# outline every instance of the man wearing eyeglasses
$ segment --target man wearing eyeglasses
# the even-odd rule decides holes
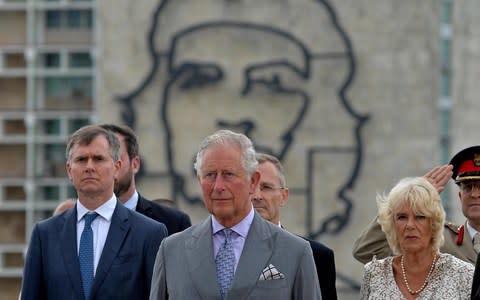
[[[478,232],[480,232],[480,146],[474,146],[462,150],[453,157],[448,165],[444,165],[436,168],[424,175],[437,189],[440,193],[443,190],[450,177],[455,181],[459,188],[458,194],[462,207],[462,211],[467,220],[464,225],[458,226],[449,222],[445,224],[444,231],[444,244],[440,250],[445,253],[449,253],[465,261],[475,264],[477,260],[477,256],[480,250],[480,236],[476,238]],[[353,254],[356,259],[364,263],[370,261],[375,255],[378,260],[392,254],[384,234],[375,218],[361,234],[354,244],[353,250]]]
[[[260,180],[252,197],[252,203],[257,212],[265,219],[276,225],[281,226],[280,219],[281,210],[285,205],[288,199],[289,191],[286,185],[286,181],[283,167],[277,158],[268,154],[262,153],[257,153],[256,157],[259,164],[257,169],[260,173]],[[335,284],[336,276],[334,257],[334,253],[331,249],[320,243],[310,239],[306,239],[310,244],[313,254],[322,295],[322,299],[337,299],[336,288]]]

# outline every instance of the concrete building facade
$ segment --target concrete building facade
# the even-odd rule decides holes
[[[33,224],[50,216],[58,202],[75,194],[66,176],[64,150],[67,136],[82,125],[96,121],[94,52],[96,48],[94,22],[96,9],[94,1],[63,0],[59,1],[6,0],[0,2],[0,229],[0,299],[15,299],[19,291],[25,251]]]

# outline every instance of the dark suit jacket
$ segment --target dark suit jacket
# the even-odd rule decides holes
[[[168,233],[170,235],[174,233],[182,231],[187,228],[191,226],[191,221],[189,216],[183,212],[177,209],[168,207],[154,202],[146,199],[139,194],[138,202],[136,207],[136,211],[150,218],[162,223],[167,227]]]
[[[337,299],[336,286],[336,271],[334,257],[334,252],[329,248],[319,242],[305,238],[310,244],[312,250],[315,263],[321,291],[322,299],[331,300],[329,299],[335,300]]]
[[[471,299],[474,300],[480,300],[480,257],[477,257],[473,279],[472,286],[471,295]]]
[[[161,242],[167,235],[166,227],[162,224],[154,221],[126,208],[117,201],[106,240],[96,272],[89,299],[148,299],[155,257]],[[77,211],[75,207],[60,214],[40,222],[34,227],[25,264],[22,286],[21,299],[59,299],[80,300],[84,299],[78,258],[76,233]]]

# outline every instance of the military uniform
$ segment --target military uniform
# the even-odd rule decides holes
[[[457,184],[461,185],[463,192],[467,191],[470,195],[465,198],[468,203],[478,197],[480,182],[480,146],[475,146],[464,149],[455,155],[450,162],[453,166],[453,172],[452,177]],[[475,267],[475,271],[472,284],[471,299],[480,299],[480,260],[477,259]],[[473,194],[474,190],[477,190],[477,194]]]
[[[393,255],[381,226],[377,222],[377,218],[374,218],[365,230],[361,234],[354,243],[353,250],[353,256],[359,261],[363,263],[369,262],[375,255],[377,259],[381,259]],[[444,227],[444,245],[440,248],[440,252],[452,254],[458,258],[470,263],[475,264],[477,259],[477,255],[473,248],[473,243],[471,238],[465,229],[465,225],[458,226],[450,222],[447,222]]]

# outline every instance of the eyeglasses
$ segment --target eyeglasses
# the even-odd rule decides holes
[[[276,190],[282,190],[286,188],[282,187],[276,187],[272,185],[266,184],[260,184],[259,189],[263,192],[268,193],[272,192]]]
[[[480,181],[475,181],[477,182],[469,182],[461,183],[460,186],[461,190],[466,193],[471,193],[473,190],[480,191]]]

